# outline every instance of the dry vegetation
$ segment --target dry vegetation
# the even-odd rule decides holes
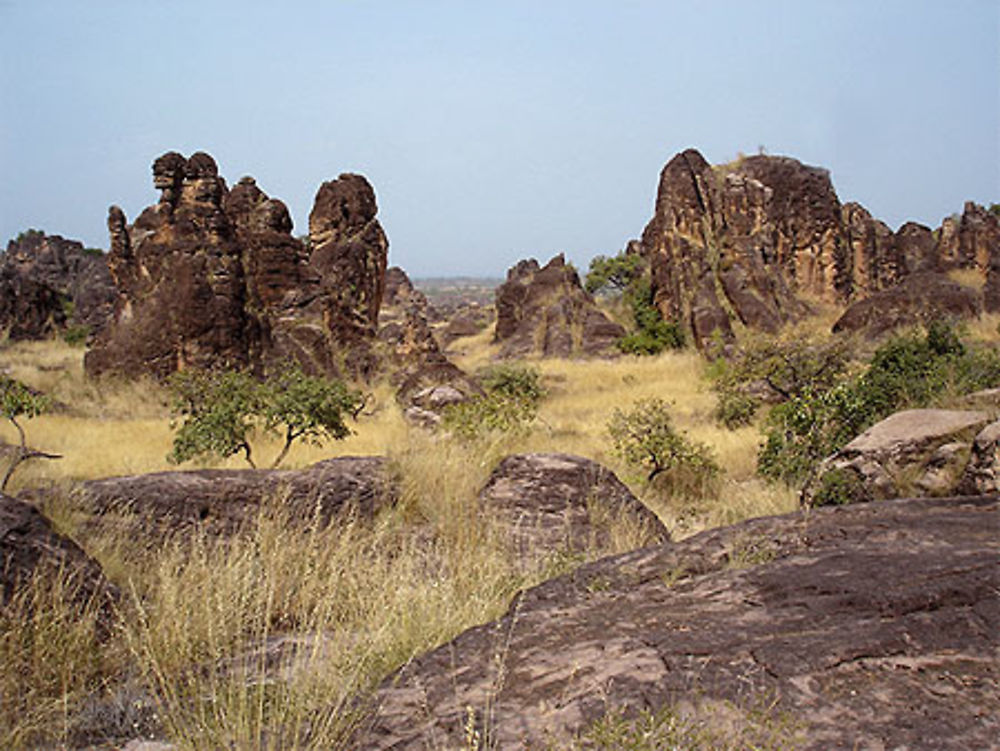
[[[538,361],[548,393],[533,429],[526,435],[497,436],[469,446],[406,425],[387,385],[376,387],[374,405],[359,421],[351,438],[321,447],[295,445],[285,466],[296,467],[336,455],[386,454],[394,461],[402,488],[401,502],[371,522],[353,521],[303,533],[284,524],[279,498],[245,532],[226,543],[205,539],[167,539],[153,549],[133,550],[129,541],[107,536],[77,540],[102,563],[123,594],[111,639],[94,649],[95,608],[83,617],[67,602],[65,581],[40,579],[4,612],[0,627],[0,748],[35,748],[84,738],[95,727],[117,727],[124,737],[155,729],[186,749],[339,748],[364,708],[364,699],[378,681],[408,659],[502,613],[518,590],[581,562],[555,554],[527,574],[513,565],[496,530],[476,512],[475,496],[495,464],[504,454],[526,451],[561,451],[589,457],[615,469],[678,536],[754,516],[792,511],[797,502],[791,490],[765,484],[754,475],[759,434],[755,428],[726,431],[710,419],[715,402],[701,357],[687,350],[650,358],[628,357],[613,361]],[[6,345],[2,361],[13,376],[52,395],[63,407],[26,423],[30,444],[65,456],[62,460],[27,464],[15,475],[12,488],[166,469],[171,437],[166,395],[156,384],[88,383],[82,375],[82,351],[54,342]],[[717,494],[701,498],[675,498],[648,487],[613,456],[606,427],[612,408],[655,396],[673,404],[676,426],[712,448],[724,472]],[[471,370],[490,361],[489,331],[458,343],[460,365]],[[590,550],[590,559],[643,544],[633,531],[621,530],[609,548]],[[995,340],[1000,319],[994,316],[970,327],[970,336]],[[75,534],[69,506],[46,508],[65,533]],[[259,456],[272,456],[281,448],[276,440],[253,446]],[[14,432],[3,426],[0,437],[13,442]]]

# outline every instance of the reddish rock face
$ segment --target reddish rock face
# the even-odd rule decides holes
[[[377,221],[374,191],[362,176],[346,175],[321,187],[310,220],[312,229],[309,246],[293,237],[290,214],[283,203],[264,194],[252,178],[243,178],[230,192],[210,156],[199,152],[187,159],[172,151],[153,162],[154,185],[162,192],[158,205],[146,209],[131,227],[119,207],[110,208],[108,222],[111,239],[110,268],[118,291],[113,323],[86,356],[87,373],[151,374],[160,378],[187,367],[249,367],[263,371],[280,360],[293,359],[313,374],[368,376],[375,369],[371,345],[381,296],[388,242]]]
[[[616,344],[625,332],[619,325],[607,319],[597,307],[592,297],[583,290],[577,273],[559,254],[542,269],[534,259],[522,261],[508,271],[507,281],[496,290],[496,324],[495,341],[501,344],[501,357],[520,357],[534,354],[557,357],[613,355],[617,353]]]
[[[7,329],[10,339],[39,339],[52,335],[68,325],[85,325],[90,333],[96,333],[104,327],[110,315],[115,297],[114,288],[105,255],[85,250],[80,242],[37,231],[29,231],[8,243],[6,251],[0,257],[0,328]]]
[[[813,299],[844,304],[892,287],[911,274],[955,268],[975,268],[988,277],[1000,243],[996,217],[970,202],[960,221],[947,220],[938,232],[910,221],[894,233],[856,203],[841,205],[826,171],[786,157],[756,155],[714,168],[693,148],[675,156],[661,172],[655,214],[643,233],[642,252],[650,261],[656,302],[664,317],[685,324],[701,348],[732,340],[732,324],[735,319],[752,328],[770,331],[807,313],[806,301]],[[1000,308],[999,278],[986,288],[987,309]]]

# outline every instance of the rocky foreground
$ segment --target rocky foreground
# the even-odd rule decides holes
[[[804,749],[994,749],[1000,734],[1000,665],[997,660],[1000,643],[1000,495],[987,496],[891,501],[825,509],[762,519],[598,561],[525,592],[501,620],[469,630],[450,643],[413,661],[379,688],[374,716],[355,742],[358,749],[460,748],[473,716],[480,734],[502,749],[561,747],[608,713],[670,707],[712,707],[723,700],[743,712],[775,700],[774,711],[792,719]]]

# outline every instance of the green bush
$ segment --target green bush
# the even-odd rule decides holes
[[[539,406],[545,395],[540,372],[532,366],[518,363],[505,363],[486,368],[477,374],[486,394],[451,405],[443,411],[443,427],[461,440],[472,441],[480,439],[491,433],[514,433],[527,431],[536,418]]]
[[[363,401],[360,392],[349,389],[339,381],[305,375],[299,366],[288,364],[267,380],[259,381],[247,372],[190,370],[177,373],[169,380],[173,398],[172,410],[176,432],[169,460],[175,464],[198,457],[227,457],[242,452],[247,463],[255,467],[250,440],[255,431],[284,435],[284,445],[271,465],[276,468],[286,456],[293,442],[297,440],[318,443],[324,439],[342,439],[351,433],[344,421],[346,415],[355,413]]]
[[[720,360],[712,387],[718,396],[715,418],[730,429],[750,424],[767,395],[769,400],[787,401],[808,392],[814,393],[830,388],[845,377],[850,360],[848,344],[843,340],[762,336],[749,340],[731,361]]]
[[[84,324],[74,324],[67,326],[63,334],[63,340],[72,347],[81,347],[85,346],[90,333],[89,327]]]
[[[771,410],[766,424],[764,444],[758,456],[758,470],[763,476],[793,484],[802,482],[821,460],[839,449],[870,426],[901,409],[925,407],[980,389],[1000,385],[1000,354],[995,349],[973,350],[963,345],[952,325],[946,322],[932,322],[923,333],[898,335],[877,350],[866,370],[856,377],[825,389],[809,389]]]
[[[681,496],[704,495],[721,471],[708,446],[691,440],[673,426],[669,406],[663,399],[651,398],[636,401],[630,410],[615,409],[607,427],[616,453],[630,466],[645,471],[647,483],[660,482],[670,494]]]

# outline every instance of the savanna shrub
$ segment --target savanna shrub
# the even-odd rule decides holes
[[[894,337],[876,351],[867,369],[856,377],[826,389],[809,389],[771,410],[765,427],[765,442],[758,456],[758,470],[763,476],[793,484],[800,484],[822,459],[836,451],[873,424],[901,409],[925,407],[980,389],[1000,385],[1000,352],[994,349],[972,349],[963,344],[951,323],[938,321],[929,324],[924,333],[910,333]]]
[[[625,463],[646,473],[647,482],[660,484],[670,495],[690,497],[708,494],[721,469],[708,446],[692,440],[673,426],[669,406],[663,399],[650,398],[637,401],[628,411],[615,408],[607,427],[615,451]]]
[[[451,405],[443,411],[443,427],[465,442],[480,439],[492,433],[514,433],[528,431],[537,416],[539,406],[545,395],[538,369],[522,363],[505,363],[488,367],[477,374],[486,394]]]

